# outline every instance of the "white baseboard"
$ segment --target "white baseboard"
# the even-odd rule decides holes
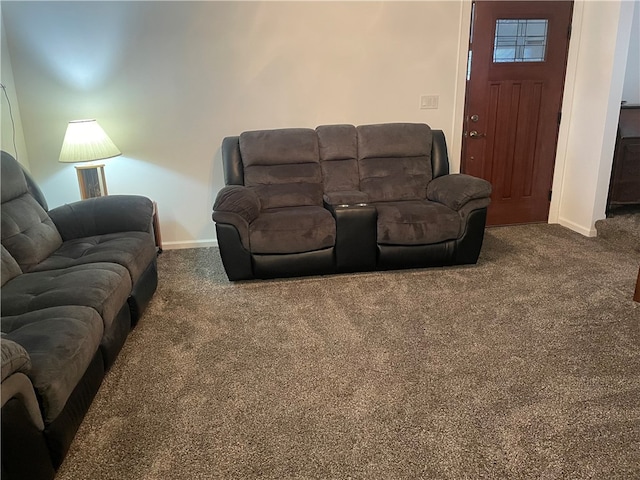
[[[166,250],[181,249],[194,248],[217,247],[218,243],[217,239],[211,239],[209,240],[180,241],[162,242],[163,249]]]
[[[568,220],[563,218],[559,218],[558,221],[559,224],[576,232],[588,237],[593,237],[597,236],[597,231],[595,227],[587,228],[574,222]]]

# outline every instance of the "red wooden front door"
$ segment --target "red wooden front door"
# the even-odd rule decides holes
[[[471,31],[469,69],[465,107],[465,129],[462,156],[462,172],[487,179],[493,186],[492,203],[489,208],[487,221],[488,225],[540,222],[546,221],[548,217],[569,39],[573,1],[481,1],[474,1]]]

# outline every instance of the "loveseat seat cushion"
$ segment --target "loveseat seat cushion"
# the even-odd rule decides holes
[[[425,124],[391,123],[386,124],[358,126],[358,160],[360,180],[360,189],[368,195],[371,202],[387,202],[409,200],[422,200],[426,198],[427,185],[432,178],[431,151],[433,138],[430,127]]]
[[[46,259],[32,268],[31,272],[61,269],[79,265],[103,262],[114,263],[121,265],[129,271],[132,284],[136,283],[156,255],[155,243],[152,234],[138,231],[124,232],[98,235],[65,241],[62,245]]]
[[[282,254],[307,252],[332,247],[335,243],[336,228],[334,219],[330,212],[322,207],[306,206],[302,207],[295,207],[272,209],[264,211],[250,224],[250,242],[252,254]]]
[[[302,206],[321,206],[323,193],[321,168],[319,161],[318,142],[315,130],[300,128],[282,129],[244,132],[238,137],[244,171],[244,185],[253,189],[259,198],[262,209]]]
[[[377,228],[377,240],[378,244],[401,245],[420,245],[433,244],[458,238],[461,227],[461,219],[458,213],[439,203],[424,200],[422,201],[412,201],[379,203],[375,204],[378,213]]]
[[[31,368],[26,372],[32,382],[41,401],[44,420],[48,424],[57,417],[64,407],[71,393],[82,377],[99,347],[103,331],[103,323],[99,314],[92,308],[77,306],[63,306],[43,309],[15,316],[2,316],[3,343],[5,338],[15,341],[25,349],[31,360]]]
[[[120,265],[111,263],[94,263],[85,265],[79,265],[63,269],[29,273],[25,273],[11,280],[2,287],[2,301],[0,306],[3,316],[11,316],[51,307],[74,305],[92,307],[103,319],[105,331],[109,329],[115,317],[126,302],[132,287],[130,276],[126,268]]]

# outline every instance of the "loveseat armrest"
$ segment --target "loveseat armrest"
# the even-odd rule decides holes
[[[472,200],[489,198],[492,191],[492,187],[490,183],[483,179],[464,174],[449,174],[434,179],[427,185],[427,199],[440,203],[458,212],[466,203]]]
[[[254,191],[246,187],[238,185],[230,185],[222,188],[218,193],[213,207],[214,215],[214,221],[216,213],[220,212],[236,214],[249,223],[256,219],[260,213],[261,207],[259,198]]]
[[[223,187],[218,193],[213,208],[212,219],[218,224],[229,224],[235,227],[240,237],[242,245],[246,250],[250,250],[249,231],[249,224],[257,218],[261,209],[260,199],[254,191],[246,187],[239,185],[230,185]]]
[[[61,206],[49,211],[49,215],[56,226],[63,240],[67,240],[105,234],[131,231],[152,232],[153,203],[148,197],[133,195],[111,195],[107,196],[88,199]]]

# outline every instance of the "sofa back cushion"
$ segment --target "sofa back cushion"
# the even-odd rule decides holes
[[[391,123],[387,124],[357,126],[358,152],[358,160],[361,190],[368,194],[370,201],[375,202],[385,201],[422,200],[426,198],[427,185],[432,178],[431,156],[432,138],[431,128],[427,124]]]
[[[352,125],[325,125],[316,128],[318,139],[320,158],[325,192],[335,192],[358,191],[360,185],[358,169],[358,144],[356,127]]]
[[[239,144],[244,171],[244,185],[253,189],[259,197],[262,209],[299,206],[322,206],[322,175],[320,166],[317,136],[314,129],[292,128],[285,129],[253,131],[245,132],[240,135]]]
[[[29,191],[25,177],[19,164],[13,157],[3,151],[1,159],[1,238],[2,244],[25,272],[46,258],[63,244],[60,234],[47,213]]]

